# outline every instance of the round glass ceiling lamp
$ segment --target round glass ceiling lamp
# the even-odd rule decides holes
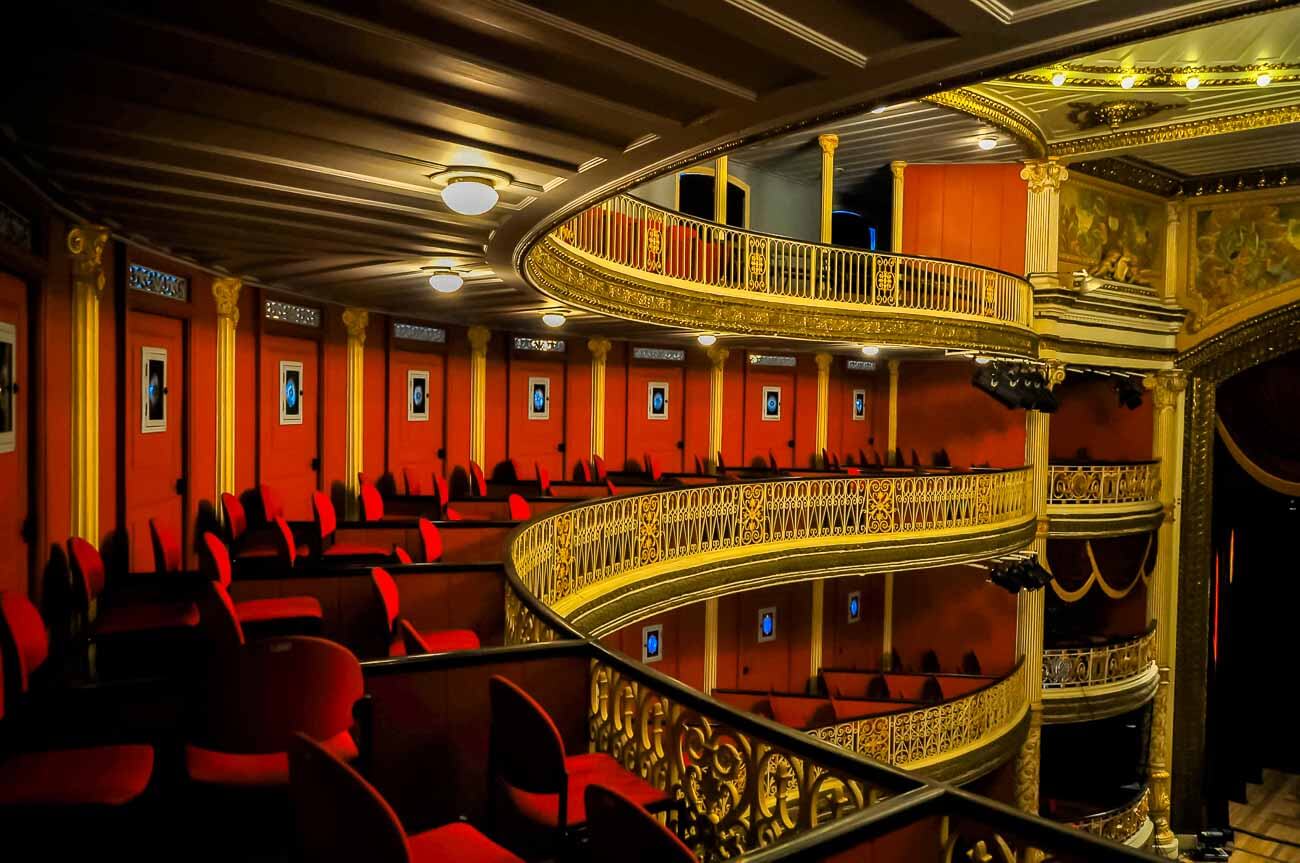
[[[430,276],[429,281],[430,286],[436,291],[440,293],[447,294],[454,293],[462,287],[464,280],[462,276],[452,271],[436,272]]]
[[[542,321],[547,327],[556,328],[563,326],[566,320],[566,316],[558,312],[549,312],[542,315]]]
[[[499,200],[499,195],[490,180],[469,176],[452,178],[442,192],[443,202],[452,210],[463,215],[480,215],[492,209]]]
[[[712,334],[701,334],[697,336],[697,341],[703,346],[708,347],[714,345],[718,338]]]

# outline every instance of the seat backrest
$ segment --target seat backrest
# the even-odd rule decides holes
[[[383,500],[377,488],[372,483],[365,483],[360,486],[360,498],[362,519],[367,522],[378,521],[382,519],[384,514]]]
[[[305,734],[296,732],[289,748],[290,796],[294,810],[299,858],[307,863],[323,861],[364,860],[373,863],[410,863],[410,848],[406,834],[396,814],[380,794],[359,773]]]
[[[296,564],[297,552],[297,543],[287,522],[283,516],[277,516],[273,523],[273,537],[279,559],[291,567]]]
[[[474,495],[481,497],[487,497],[487,485],[484,473],[482,468],[476,461],[470,460],[470,470]]]
[[[920,699],[924,703],[937,703],[943,701],[944,696],[940,682],[934,675],[926,678],[921,690]]]
[[[232,580],[232,567],[229,552],[227,547],[215,533],[205,531],[200,540],[200,560],[201,568],[208,577],[228,590]]]
[[[509,785],[531,793],[558,793],[567,787],[564,744],[558,730],[545,710],[527,693],[512,681],[500,675],[493,675],[489,681],[490,713],[489,744],[492,763],[497,775]]]
[[[407,495],[418,495],[422,494],[422,486],[415,472],[410,467],[403,467],[402,471],[404,480],[405,489]]]
[[[606,481],[608,478],[608,472],[605,462],[601,456],[597,455],[593,457],[596,481]]]
[[[387,626],[387,637],[391,639],[395,632],[396,623],[400,613],[400,600],[398,588],[392,576],[383,567],[372,567],[370,571],[371,581],[384,613]]]
[[[705,474],[703,463],[698,454],[694,455],[694,465],[696,474]]]
[[[439,505],[444,507],[450,503],[450,497],[448,484],[446,478],[436,473],[433,478],[434,489]]]
[[[423,563],[434,563],[441,559],[443,552],[443,545],[440,530],[428,519],[422,517],[417,521],[420,538]]]
[[[405,649],[405,655],[410,656],[429,654],[433,652],[425,640],[409,621],[402,619],[398,623],[398,627]]]
[[[25,693],[28,688],[31,674],[44,664],[49,655],[49,641],[46,627],[38,609],[25,595],[14,591],[0,591],[0,618],[7,633],[7,644],[13,646],[19,693]],[[3,682],[0,682],[0,701],[3,700]],[[4,664],[3,657],[0,657],[0,667]]]
[[[404,565],[413,564],[414,560],[408,551],[401,545],[394,543],[392,547],[392,552],[398,563]]]
[[[924,651],[921,660],[920,670],[925,673],[930,674],[939,673],[942,669],[937,654],[933,649]]]
[[[312,495],[312,501],[313,513],[317,528],[317,534],[320,540],[327,540],[333,536],[337,528],[337,516],[332,503],[327,495],[320,491],[314,491]]]
[[[75,588],[80,594],[79,598],[86,608],[103,592],[106,582],[106,572],[102,557],[97,549],[89,542],[79,537],[71,537],[67,544]]]
[[[156,573],[164,573],[179,572],[182,568],[182,560],[183,556],[180,537],[169,527],[162,524],[156,519],[150,518],[149,525]]]
[[[318,740],[327,740],[349,730],[353,724],[353,707],[365,692],[360,663],[352,653],[338,643],[315,637],[295,636],[249,642],[232,654],[218,656],[208,672],[193,743],[227,753],[262,754],[286,752],[292,745],[296,731]]]
[[[259,487],[259,493],[266,521],[271,522],[278,516],[284,516],[284,505],[279,495],[270,485],[262,484]]]
[[[536,477],[538,484],[539,496],[546,496],[550,494],[551,486],[551,480],[549,472],[546,468],[540,465],[540,463],[534,462],[534,468]]]
[[[215,580],[205,585],[201,594],[199,604],[201,628],[212,648],[214,655],[227,656],[234,654],[245,644],[245,636],[233,602],[226,588]]]
[[[592,472],[590,467],[585,460],[578,462],[577,466],[578,478],[582,483],[591,483],[593,480]]]
[[[232,542],[238,541],[248,530],[248,522],[246,512],[238,497],[228,492],[224,492],[219,496],[229,537]]]
[[[981,675],[981,665],[976,653],[972,650],[963,655],[961,666],[962,673],[972,675]]]
[[[644,456],[646,470],[652,481],[659,481],[663,475],[662,470],[656,457],[653,454],[647,453]]]
[[[725,463],[721,451],[716,452],[716,466],[719,472],[725,470]]]
[[[768,457],[769,465],[772,471],[778,470],[778,466],[777,459],[772,449],[769,449]]]
[[[615,791],[593,783],[584,790],[585,808],[589,834],[590,860],[617,860],[626,863],[694,863],[698,859],[677,836],[641,806]]]
[[[518,494],[512,493],[507,498],[509,516],[511,520],[520,521],[528,520],[531,516],[531,508],[526,500]]]
[[[610,497],[617,496],[619,492],[612,480],[606,478],[605,482],[608,494]]]

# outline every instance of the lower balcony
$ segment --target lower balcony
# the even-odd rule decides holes
[[[1115,463],[1052,464],[1049,468],[1047,510],[1050,521],[1050,535],[1054,537],[1087,538],[1149,532],[1159,526],[1163,516],[1160,494],[1160,463],[1155,461],[1143,462]]]
[[[1154,696],[1158,683],[1158,671],[1155,658],[1155,630],[1153,626],[1141,635],[1108,639],[1095,644],[1074,646],[1060,646],[1044,649],[1042,658],[1043,702],[1043,722],[1048,723],[1066,723],[1102,719],[1130,711],[1146,703]]]
[[[1129,801],[1118,806],[1081,817],[1069,815],[1066,823],[1073,827],[1102,837],[1111,841],[1141,848],[1147,846],[1153,831],[1153,825],[1149,818],[1150,790],[1144,785],[1137,795]]]

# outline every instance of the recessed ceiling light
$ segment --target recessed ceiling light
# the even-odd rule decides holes
[[[1261,72],[1256,78],[1255,82],[1259,86],[1263,87],[1269,85],[1272,80],[1271,75],[1267,72]]]
[[[563,326],[566,320],[566,315],[559,312],[548,312],[542,315],[542,321],[547,327],[556,328]]]
[[[883,113],[887,110],[887,106],[882,104],[883,105],[878,105],[872,108],[870,113],[875,114],[879,114]]]
[[[1195,75],[1190,75],[1185,82],[1185,86],[1189,89],[1196,89],[1200,85],[1200,81],[1199,77]]]
[[[701,334],[696,337],[700,345],[707,347],[714,345],[717,340],[717,336],[712,334]]]
[[[1051,77],[1051,83],[1055,86],[1060,87],[1066,82],[1066,74],[1062,71],[1056,71]]]
[[[979,139],[978,143],[979,149],[986,151],[994,149],[998,144],[998,139],[994,136],[986,136]]]
[[[454,293],[462,287],[464,280],[462,276],[450,270],[436,271],[429,279],[429,284],[436,292],[447,294]]]
[[[1121,79],[1120,84],[1123,89],[1130,89],[1136,84],[1136,78],[1132,75],[1126,75]]]
[[[506,173],[485,168],[456,166],[448,168],[429,177],[435,184],[441,186],[442,199],[449,209],[464,215],[480,215],[492,209],[499,200],[499,190],[513,183],[513,177]]]
[[[974,362],[979,365],[985,365],[990,362],[990,358],[985,356],[977,356],[974,358]]]
[[[869,357],[874,357],[879,355],[881,349],[877,346],[863,346],[861,349],[862,354]]]

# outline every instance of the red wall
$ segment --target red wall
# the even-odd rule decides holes
[[[873,669],[880,667],[883,643],[884,574],[846,577],[825,580],[823,603],[823,667]],[[855,591],[860,592],[860,619],[855,623],[850,623],[848,617],[849,595]]]
[[[909,165],[905,168],[902,252],[977,264],[1020,274],[1024,273],[1027,194],[1026,183],[1019,177],[1020,165]]]
[[[1085,448],[1092,461],[1139,461],[1152,459],[1153,429],[1152,394],[1146,391],[1141,405],[1133,411],[1119,405],[1113,379],[1099,378],[1082,378],[1070,376],[1054,389],[1060,406],[1050,422],[1049,451],[1050,459],[1070,462],[1079,460],[1078,451]]]
[[[755,590],[718,599],[718,626],[717,687],[724,689],[745,689],[765,691],[804,692],[810,679],[811,583],[805,583]],[[777,609],[776,639],[768,642],[758,642],[758,611],[773,606]]]
[[[704,603],[697,603],[628,625],[601,640],[606,646],[619,651],[640,662],[642,654],[642,631],[646,626],[662,625],[662,659],[651,667],[689,686],[699,689],[704,685]]]
[[[923,653],[934,650],[944,671],[958,671],[965,652],[975,650],[984,674],[1000,674],[1009,670],[1015,662],[1016,597],[987,581],[987,572],[967,565],[897,573],[894,580],[893,625],[893,645],[907,669],[919,669]]]
[[[1008,409],[970,384],[974,366],[966,361],[903,362],[899,374],[898,419],[898,444],[910,464],[910,450],[915,449],[923,464],[931,464],[934,451],[945,448],[954,467],[988,463],[994,467],[1023,466],[1025,453],[1025,411]]]

